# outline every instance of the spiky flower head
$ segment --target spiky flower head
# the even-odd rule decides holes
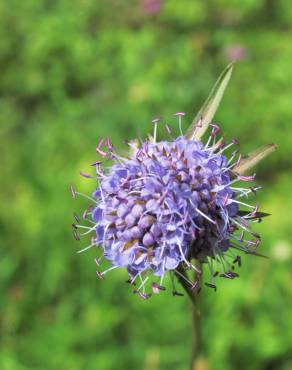
[[[130,284],[138,283],[136,291],[143,299],[149,296],[148,279],[154,294],[164,289],[163,280],[167,272],[176,275],[188,285],[190,289],[198,287],[201,272],[194,260],[208,264],[211,272],[211,282],[206,285],[217,288],[213,281],[215,275],[233,279],[239,275],[233,271],[234,264],[241,264],[239,250],[248,253],[255,253],[261,238],[251,230],[250,224],[266,215],[258,211],[258,205],[250,205],[243,200],[251,193],[256,193],[258,187],[245,186],[237,187],[238,182],[252,182],[255,176],[246,176],[242,174],[241,167],[245,162],[239,153],[239,145],[236,139],[227,144],[218,138],[220,127],[204,119],[220,98],[220,89],[230,75],[225,72],[213,96],[189,130],[185,136],[181,132],[183,112],[177,113],[181,135],[177,139],[156,142],[157,125],[161,124],[158,118],[153,120],[154,136],[140,143],[129,142],[130,156],[124,157],[117,154],[108,138],[98,141],[97,152],[102,159],[109,158],[112,162],[110,167],[104,169],[101,161],[93,163],[98,181],[98,186],[92,195],[93,206],[85,212],[84,218],[89,220],[91,226],[73,225],[75,235],[78,239],[77,227],[88,229],[84,233],[94,233],[89,247],[99,247],[102,256],[110,262],[110,267],[104,271],[97,271],[97,276],[102,279],[108,271],[122,266],[128,270]],[[211,127],[210,135],[205,145],[200,139],[207,126]],[[188,279],[187,270],[197,270],[195,282]],[[95,260],[99,267],[100,257]],[[83,177],[92,177],[83,173]],[[230,156],[225,155],[229,150]]]

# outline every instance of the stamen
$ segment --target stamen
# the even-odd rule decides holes
[[[152,122],[154,124],[154,128],[153,139],[154,143],[156,143],[157,135],[157,127],[158,123],[162,120],[161,119],[160,117],[157,117],[153,119]]]
[[[153,282],[151,288],[152,286],[152,290],[154,294],[159,294],[160,291],[165,290],[166,290],[166,288],[160,285],[155,282]]]
[[[109,138],[110,137],[106,137],[105,143],[107,148],[109,151],[110,152],[114,151],[113,150],[113,146]]]
[[[176,291],[173,291],[172,294],[174,296],[184,296],[184,294]]]
[[[259,209],[259,205],[257,204],[254,208],[254,209],[251,214],[252,217],[256,216]]]
[[[78,254],[83,252],[95,246],[94,244],[90,244],[90,245],[76,252],[78,253]]]
[[[218,134],[221,130],[220,126],[216,124],[210,124],[211,128],[212,126],[211,136],[214,137]]]
[[[220,277],[228,278],[229,279],[233,279],[240,276],[239,275],[239,274],[236,273],[232,271],[230,271],[220,274]]]
[[[111,267],[101,273],[102,277],[103,276],[108,272],[114,269],[118,268],[118,266],[111,266]]]
[[[167,124],[165,124],[165,128],[168,134],[171,135],[172,133],[172,131],[169,125]]]
[[[74,212],[73,215],[77,223],[79,223],[81,221],[79,215],[78,214]]]
[[[75,240],[80,241],[80,238],[76,230],[74,228],[73,230],[73,235],[75,239]]]
[[[205,284],[206,286],[211,288],[214,289],[215,293],[217,290],[217,286],[213,284],[205,282]]]
[[[140,277],[141,281],[142,281],[141,285],[137,288],[137,291],[140,291],[143,286],[144,288],[145,283],[148,281],[149,277],[147,277],[143,280],[141,276]]]
[[[91,162],[90,166],[98,166],[98,167],[102,165],[102,162],[100,161],[96,161],[92,163]]]
[[[85,178],[92,178],[92,176],[86,173],[82,172],[80,172],[80,175]]]
[[[189,284],[191,289],[195,289],[198,283],[198,281],[196,281],[193,283],[188,279],[187,279],[185,275],[179,272],[178,269],[175,269],[174,271]]]
[[[237,255],[235,259],[234,258],[233,263],[238,263],[238,266],[241,267],[241,257]]]
[[[97,271],[96,270],[96,275],[100,280],[104,280],[105,278],[103,276],[101,272]]]
[[[76,194],[75,190],[72,185],[70,185],[69,189],[74,200],[76,198]]]
[[[183,136],[182,125],[182,117],[186,115],[185,114],[184,112],[178,112],[173,115],[179,117],[179,129],[181,136]]]
[[[101,262],[101,257],[97,258],[94,259],[94,260],[97,266],[99,267]]]
[[[101,155],[102,158],[105,158],[107,155],[108,154],[101,150],[101,149],[104,140],[101,138],[100,140],[99,138],[98,144],[96,148],[96,152],[100,155]]]
[[[80,192],[76,192],[76,194],[80,195],[90,200],[96,204],[97,204],[97,201],[93,198],[85,194]]]
[[[233,145],[235,144],[232,142],[231,143],[222,148],[218,153],[218,154],[222,154],[222,153]]]
[[[205,218],[212,223],[216,225],[216,222],[203,213],[199,208],[195,207],[195,210],[201,215]]]
[[[254,206],[247,204],[247,203],[236,200],[233,198],[229,198],[229,203],[234,203],[242,205],[247,207],[250,208],[254,209]]]
[[[146,300],[150,298],[151,296],[151,294],[147,294],[143,292],[143,293],[139,291],[137,292],[141,299],[142,298],[144,300]]]
[[[176,238],[178,247],[183,260],[187,265],[188,266],[189,266],[189,262],[187,261],[185,256],[182,250],[182,247],[180,242],[177,236]]]
[[[239,180],[247,182],[251,182],[254,181],[254,180],[256,176],[256,174],[251,175],[253,176],[247,176],[239,175],[237,176]]]
[[[237,138],[232,138],[231,142],[235,145],[239,146],[240,144]]]
[[[238,226],[242,228],[246,231],[250,233],[252,231],[242,223],[237,222],[234,218],[231,218],[234,223]],[[243,221],[242,218],[241,221]]]

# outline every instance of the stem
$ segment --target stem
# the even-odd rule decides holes
[[[197,305],[197,307],[191,306],[192,322],[192,346],[190,364],[190,370],[197,370],[199,367],[199,362],[202,356],[203,348],[202,338],[201,325],[201,321],[200,312]]]
[[[177,269],[180,274],[176,273],[174,274],[177,276],[178,280],[188,295],[191,300],[193,304],[193,307],[196,307],[197,303],[196,290],[191,288],[190,284],[182,277],[182,274],[187,280],[188,278],[184,269],[180,266]]]
[[[178,267],[178,271],[182,275],[176,274],[179,281],[191,300],[191,307],[192,323],[192,348],[190,362],[190,370],[195,370],[199,368],[202,357],[203,349],[202,337],[201,326],[200,313],[198,301],[198,292],[200,288],[200,282],[202,274],[195,272],[194,277],[198,283],[194,289],[190,285],[181,275],[187,277],[185,270],[181,267]],[[202,267],[200,262],[197,262],[196,266],[200,272]]]

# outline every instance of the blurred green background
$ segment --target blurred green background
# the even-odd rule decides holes
[[[187,369],[191,343],[191,321],[187,297],[174,297],[168,292],[144,302],[131,293],[130,287],[124,283],[126,272],[112,272],[103,284],[95,278],[94,250],[78,255],[76,251],[86,245],[86,241],[76,242],[71,233],[72,213],[81,211],[88,203],[82,200],[72,201],[67,186],[72,183],[80,190],[91,192],[96,184],[79,176],[80,171],[88,172],[88,164],[96,159],[95,147],[99,137],[109,135],[117,148],[124,148],[123,141],[150,132],[152,116],[164,116],[168,123],[174,125],[173,112],[186,111],[185,128],[201,105],[220,72],[231,59],[240,60],[216,118],[229,138],[239,137],[243,153],[269,142],[279,143],[279,150],[258,167],[258,182],[265,188],[258,196],[262,210],[273,213],[271,217],[255,227],[264,239],[260,251],[270,259],[245,256],[240,279],[229,281],[218,280],[217,294],[205,287],[201,294],[204,347],[208,365],[200,370],[287,370],[292,368],[292,325],[291,222],[292,212],[291,181],[292,155],[292,9],[290,0],[70,0],[1,0],[0,5],[0,131],[1,138],[0,253],[0,370],[54,370],[59,369],[138,370]]]

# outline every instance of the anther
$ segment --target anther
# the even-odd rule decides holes
[[[101,280],[105,280],[105,279],[101,272],[97,271],[96,272],[96,276]]]
[[[215,293],[217,290],[217,289],[216,285],[209,283],[206,282],[205,284],[206,286],[211,288],[214,289]]]
[[[183,136],[182,127],[182,117],[186,115],[185,114],[184,112],[178,112],[174,114],[174,116],[179,117],[179,129],[181,136]]]
[[[215,124],[210,124],[210,125],[212,128],[211,136],[214,137],[219,133],[221,129],[219,125]]]
[[[86,173],[82,172],[80,172],[80,175],[85,178],[91,178],[92,176]]]
[[[173,291],[172,294],[174,296],[183,296],[185,295],[181,293],[176,291]]]
[[[75,190],[71,184],[69,188],[71,194],[73,198],[74,199],[75,199],[77,194],[76,194]]]
[[[80,238],[76,230],[74,228],[73,231],[73,235],[75,239],[75,240],[79,241],[80,239]]]
[[[77,223],[81,222],[80,221],[80,218],[78,214],[74,212],[73,215]]]
[[[92,165],[89,166],[99,166],[103,163],[100,161],[96,161],[90,164]]]
[[[254,180],[256,176],[256,174],[252,174],[254,175],[248,176],[238,175],[238,179],[242,181],[249,182],[254,181]]]
[[[99,139],[98,144],[96,150],[97,153],[101,155],[102,158],[105,158],[107,154],[103,151],[101,149],[104,140],[103,139]]]

